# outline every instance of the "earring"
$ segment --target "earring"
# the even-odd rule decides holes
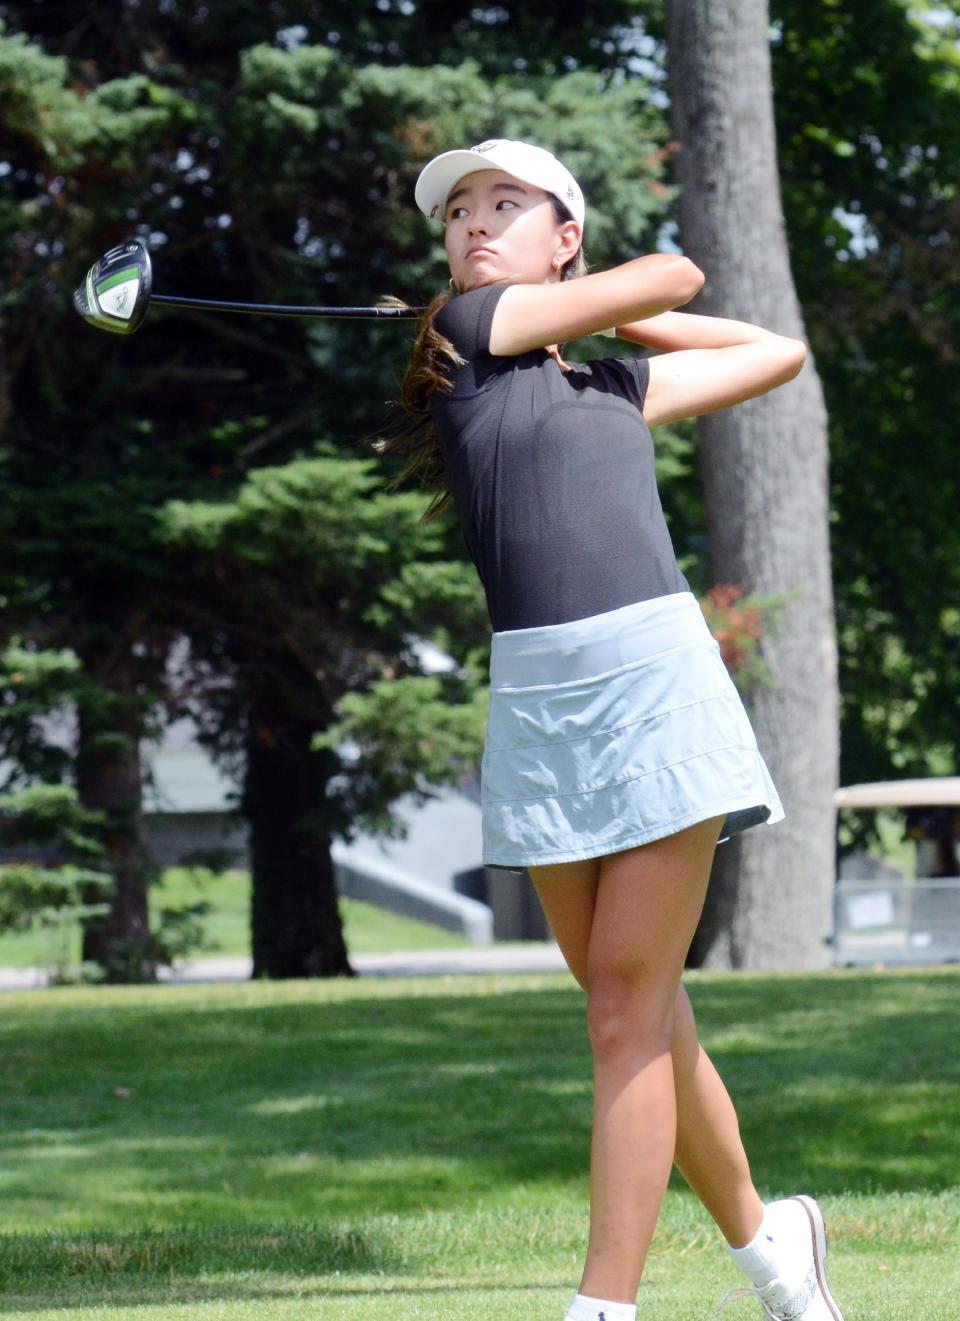
[[[451,288],[455,287],[454,280],[452,276],[449,280],[449,285]]]

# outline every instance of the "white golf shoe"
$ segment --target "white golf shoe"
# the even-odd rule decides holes
[[[754,1297],[759,1301],[766,1316],[773,1321],[843,1321],[842,1314],[828,1287],[825,1268],[827,1249],[823,1216],[816,1201],[806,1196],[797,1196],[768,1204],[768,1212],[778,1218],[778,1238],[783,1240],[783,1258],[777,1263],[779,1275],[764,1286],[735,1290],[719,1307],[741,1297]]]

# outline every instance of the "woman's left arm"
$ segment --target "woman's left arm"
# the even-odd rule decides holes
[[[670,311],[616,328],[618,337],[664,351],[649,359],[650,375],[643,411],[648,426],[712,412],[765,393],[799,374],[808,353],[803,340],[776,334],[751,323],[703,315]]]

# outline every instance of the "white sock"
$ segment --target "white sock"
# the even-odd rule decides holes
[[[745,1273],[755,1286],[762,1287],[771,1282],[778,1274],[775,1262],[778,1246],[771,1216],[765,1206],[763,1219],[755,1237],[750,1243],[738,1249],[731,1247],[728,1243],[728,1249],[734,1261]]]
[[[620,1302],[612,1302],[583,1295],[578,1293],[574,1298],[567,1312],[565,1321],[636,1321],[636,1305]]]

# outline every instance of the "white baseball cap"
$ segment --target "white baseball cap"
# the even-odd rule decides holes
[[[585,215],[585,201],[579,185],[567,168],[551,153],[544,148],[523,142],[505,139],[491,139],[467,149],[452,150],[437,156],[421,170],[415,188],[415,198],[418,206],[428,218],[443,218],[448,194],[456,183],[467,174],[487,169],[500,169],[523,181],[555,194],[567,207],[582,227]]]

